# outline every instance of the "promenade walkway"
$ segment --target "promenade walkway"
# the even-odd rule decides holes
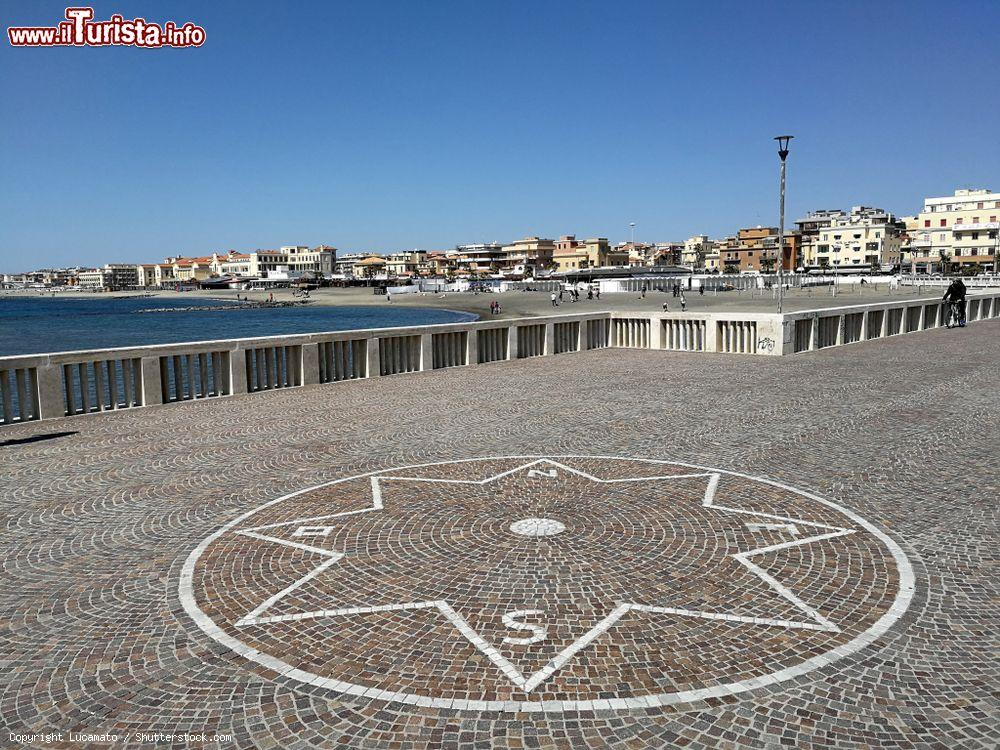
[[[455,748],[831,747],[988,748],[1000,743],[997,709],[1000,596],[996,563],[1000,390],[1000,320],[936,331],[782,358],[610,349],[399,376],[18,425],[0,431],[0,566],[0,747],[107,747],[91,735],[118,735],[116,747]],[[140,741],[139,732],[221,735],[213,740]],[[46,745],[21,735],[62,733]]]

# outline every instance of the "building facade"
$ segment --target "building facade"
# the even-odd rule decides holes
[[[555,242],[551,239],[540,238],[536,236],[531,236],[513,242],[502,247],[501,254],[501,270],[526,275],[533,275],[537,271],[551,268],[553,264],[553,256],[555,249]]]
[[[104,269],[81,269],[78,274],[78,284],[81,289],[105,289],[109,287],[110,274]]]
[[[905,224],[883,209],[856,205],[847,213],[830,217],[829,225],[820,228],[815,241],[807,255],[806,262],[809,267],[821,269],[855,268],[869,270],[888,270],[899,267]]]
[[[1000,227],[1000,194],[987,189],[959,189],[951,196],[926,198],[922,212],[906,219],[907,243],[905,249],[904,265],[917,272],[928,272],[973,266],[986,270],[993,270],[997,256]]]
[[[846,217],[847,213],[840,209],[819,209],[809,213],[803,218],[795,222],[797,230],[801,237],[802,251],[802,258],[798,265],[805,267],[813,267],[817,266],[816,255],[816,248],[819,243],[821,231],[830,227],[832,223]]]
[[[730,237],[718,245],[719,257],[718,262],[723,272],[730,273],[777,273],[778,246],[778,227],[757,227],[740,229],[736,237]],[[801,255],[801,236],[795,230],[783,235],[783,271],[788,272],[794,271],[798,257]]]
[[[695,270],[711,270],[707,261],[711,255],[715,262],[715,268],[718,268],[718,254],[716,243],[705,234],[688,238],[685,242],[681,257],[681,265],[689,266]]]
[[[276,250],[258,250],[250,253],[249,274],[263,279],[272,271],[277,272],[280,268],[295,272],[309,272],[314,274],[333,275],[336,262],[336,248],[325,246],[310,248],[306,246],[284,246]]]
[[[450,254],[450,258],[454,267],[458,270],[464,270],[477,275],[498,273],[504,266],[504,246],[497,242],[491,243],[475,243],[457,246]]]
[[[573,235],[564,235],[555,244],[552,261],[557,271],[569,271],[593,268],[629,266],[630,249],[629,245],[621,245],[611,248],[608,239],[601,237],[579,240]]]

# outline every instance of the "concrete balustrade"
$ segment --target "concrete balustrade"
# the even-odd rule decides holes
[[[947,319],[948,305],[937,298],[889,302],[810,310],[784,314],[783,319],[783,354],[798,353],[893,336],[923,331],[944,326]],[[966,317],[968,323],[1000,317],[1000,291],[968,294]]]
[[[451,324],[333,332],[4,357],[0,357],[0,425],[311,385],[570,353],[609,347],[777,356],[805,352],[931,329],[945,324],[946,308],[938,299],[920,299],[803,311],[781,315],[762,313],[679,313],[645,314],[600,312],[498,321],[490,320]],[[967,308],[968,322],[1000,317],[1000,291],[970,295]]]
[[[606,347],[609,312],[502,321],[481,321],[453,324],[345,331],[32,355],[0,357],[0,425],[200,399],[486,363]]]

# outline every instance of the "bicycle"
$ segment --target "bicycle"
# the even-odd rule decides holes
[[[948,304],[948,310],[946,320],[946,326],[949,330],[954,327],[964,327],[966,323],[961,301],[955,300],[951,300]]]

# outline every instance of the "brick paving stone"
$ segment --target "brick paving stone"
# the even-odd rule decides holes
[[[964,331],[939,331],[780,359],[607,350],[19,426],[0,431],[3,573],[0,591],[0,746],[22,746],[8,733],[153,731],[232,734],[208,747],[816,747],[982,748],[998,746],[996,499],[1000,494],[993,449],[1000,434],[1000,323],[984,322]],[[897,555],[879,534],[894,542],[916,578],[912,600],[873,642],[847,648],[897,605],[905,580]],[[630,610],[528,689],[524,680],[549,665],[624,601],[663,611]],[[704,692],[666,705],[619,703],[691,690]],[[772,683],[767,676],[814,658],[822,661],[807,672]],[[437,607],[393,608],[422,601],[447,602],[454,619]],[[705,506],[708,474],[719,475],[712,505]],[[760,685],[731,695],[722,688],[749,680]],[[373,477],[378,477],[382,508],[373,510]],[[103,746],[65,740],[49,746]],[[183,599],[186,565],[192,596]]]

